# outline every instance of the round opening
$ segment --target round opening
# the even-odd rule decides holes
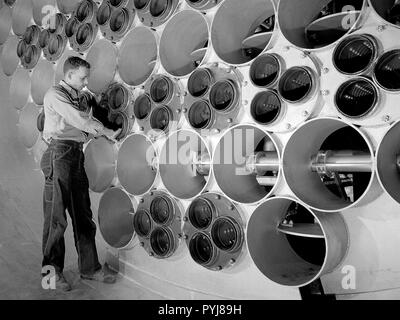
[[[211,224],[213,217],[215,214],[215,208],[212,202],[207,199],[203,198],[198,198],[193,201],[190,206],[188,211],[188,215],[190,223],[196,228],[200,230],[207,229]]]
[[[171,5],[172,0],[152,0],[150,6],[150,14],[154,17],[159,17],[163,15]]]
[[[48,29],[50,33],[60,33],[64,27],[64,20],[65,18],[63,14],[59,13],[57,13],[54,17],[54,22],[56,23],[50,23],[49,28],[50,29]]]
[[[166,106],[161,106],[163,107],[159,107],[152,112],[150,118],[150,125],[153,130],[158,130],[165,131],[168,129],[171,119],[172,121],[171,113],[170,109]]]
[[[377,46],[375,40],[371,37],[363,35],[355,35],[347,38],[340,43],[335,49],[333,59],[335,67],[341,72],[345,74],[353,75],[361,73],[367,70],[372,64],[376,56],[377,52]]]
[[[296,103],[305,100],[309,95],[313,87],[313,80],[312,76],[308,70],[302,67],[293,67],[285,72],[282,76],[279,82],[279,92],[282,98],[292,103]]]
[[[384,89],[390,91],[400,91],[400,50],[394,50],[384,53],[379,59],[375,66],[374,75],[378,84]]]
[[[79,4],[79,5],[76,12],[76,17],[80,23],[81,22],[85,21],[88,17],[90,17],[93,11],[92,3],[91,3],[88,1],[84,1]]]
[[[134,0],[134,5],[136,9],[141,10],[143,9],[149,4],[150,0]]]
[[[89,24],[82,24],[78,29],[76,35],[76,41],[78,45],[83,45],[90,42],[92,38],[93,34],[93,29],[91,25]]]
[[[258,123],[264,125],[268,125],[274,123],[278,118],[282,110],[282,106],[281,101],[277,93],[273,91],[265,91],[257,94],[253,100],[251,104],[251,115],[254,120]]]
[[[12,7],[16,1],[17,0],[4,0],[4,2],[7,6]]]
[[[202,233],[198,233],[194,235],[190,241],[189,246],[189,251],[191,255],[191,256],[195,262],[201,265],[205,265],[209,263],[212,259],[214,254],[214,249],[210,238],[204,234]]]
[[[103,2],[99,9],[98,9],[96,18],[99,25],[102,26],[106,24],[109,20],[111,15],[111,8],[107,2]]]
[[[236,90],[234,86],[231,81],[227,80],[221,80],[214,84],[210,92],[210,102],[213,108],[218,111],[228,111],[233,105],[236,99]]]
[[[151,111],[151,101],[148,95],[146,94],[141,94],[136,100],[134,106],[134,113],[135,117],[139,120],[143,120],[147,118]]]
[[[134,216],[134,227],[135,231],[139,236],[144,237],[148,237],[150,234],[152,227],[152,223],[149,214],[144,210],[139,210]]]
[[[388,0],[384,1],[380,0],[370,0],[370,2],[374,10],[384,19],[388,22],[389,22],[395,25],[400,26],[400,4],[398,1],[394,0]]]
[[[161,257],[165,257],[170,254],[171,251],[173,246],[173,238],[167,230],[163,228],[156,228],[152,233],[150,237],[150,244],[152,249],[156,255]]]
[[[204,129],[209,128],[210,125],[212,120],[212,111],[207,101],[202,100],[196,102],[190,107],[188,115],[188,119],[191,126],[196,129]]]
[[[341,113],[347,117],[354,118],[361,118],[369,114],[373,111],[377,104],[378,98],[378,91],[374,84],[370,81],[362,78],[352,79],[346,82],[340,86],[335,96],[335,103],[340,113]]]
[[[173,219],[174,209],[173,210],[173,205],[170,200],[162,196],[158,196],[151,202],[150,209],[150,213],[154,221],[159,224],[164,225],[166,224]]]
[[[65,28],[65,32],[67,37],[70,38],[74,35],[78,28],[79,24],[79,22],[73,17],[67,21]],[[43,33],[45,31],[42,31],[42,35]]]
[[[32,25],[27,28],[26,31],[23,36],[23,39],[28,45],[31,44],[37,40],[40,34],[40,30],[36,25]]]
[[[61,52],[63,48],[63,40],[61,36],[60,35],[56,35],[56,36],[51,37],[49,42],[48,49],[50,55],[55,55]]]
[[[112,14],[110,22],[110,27],[111,31],[115,32],[119,32],[124,29],[125,29],[128,24],[129,19],[129,15],[126,9],[125,8],[123,9],[119,9]]]
[[[129,125],[128,120],[125,114],[121,112],[116,112],[118,113],[112,113],[109,117],[111,122],[109,128],[115,131],[115,130],[122,129],[120,134],[115,139],[120,140],[124,138],[129,132]]]
[[[203,69],[199,69],[199,70],[194,71],[190,77],[189,78],[187,87],[190,94],[194,97],[201,97],[205,95],[209,89],[211,85],[212,79],[211,75],[207,70]]]
[[[44,109],[39,115],[37,119],[37,128],[39,132],[43,132],[44,128],[45,116]]]
[[[125,109],[127,107],[128,101],[128,96],[127,98],[128,93],[126,92],[125,88],[119,85],[115,85],[111,90],[109,94],[109,105],[111,109],[113,111]]]
[[[152,100],[156,103],[162,103],[164,102],[171,96],[172,92],[172,86],[170,82],[167,78],[163,77],[160,77],[153,81],[150,88],[150,95]]]
[[[20,58],[22,58],[24,55],[28,47],[28,46],[25,41],[26,40],[20,40],[17,46],[17,56]]]
[[[232,251],[237,245],[240,239],[239,238],[240,236],[238,232],[237,223],[231,219],[227,217],[221,217],[216,220],[212,227],[211,232],[212,238],[216,246],[223,251]]]
[[[110,4],[115,7],[117,7],[121,5],[121,3],[125,0],[110,0]]]
[[[48,45],[50,37],[50,32],[46,29],[40,33],[39,40],[39,45],[42,49],[46,47]]]
[[[252,64],[250,70],[250,77],[253,84],[259,87],[268,87],[274,84],[277,80],[279,76],[280,70],[281,69],[279,59],[275,56],[270,54],[266,54],[256,59]]]
[[[35,47],[37,46],[28,46],[24,56],[24,59],[25,63],[29,65],[30,64],[36,60],[38,59],[38,49]]]

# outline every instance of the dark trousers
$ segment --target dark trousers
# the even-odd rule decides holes
[[[41,167],[45,177],[45,183],[43,197],[44,225],[43,232],[43,259],[42,266],[53,265],[57,273],[61,273],[64,267],[65,249],[64,233],[67,227],[67,219],[65,210],[67,209],[72,221],[75,244],[78,255],[78,266],[81,274],[91,275],[101,268],[98,258],[95,242],[96,226],[92,218],[91,206],[88,189],[89,185],[87,176],[84,167],[84,155],[82,151],[82,144],[71,140],[52,140],[48,148],[42,156]]]

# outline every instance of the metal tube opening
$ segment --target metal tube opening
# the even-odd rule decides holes
[[[116,10],[112,14],[110,20],[110,27],[111,31],[118,33],[123,33],[127,28],[129,24],[129,15],[128,11],[124,8]]]
[[[294,3],[290,0],[283,0],[279,2],[278,14],[278,18],[281,30],[285,38],[294,45],[303,49],[315,49],[325,47],[337,41],[344,36],[352,31],[360,19],[362,10],[366,7],[366,0],[308,0]]]
[[[150,96],[152,100],[156,103],[163,103],[170,98],[173,92],[173,85],[169,79],[165,77],[159,77],[153,81],[150,87]]]
[[[60,13],[56,13],[58,14],[55,14],[54,19],[53,17],[55,23],[50,23],[49,27],[48,29],[50,33],[60,33],[64,30],[66,22],[66,19],[64,15]]]
[[[315,85],[313,76],[310,70],[304,67],[292,67],[285,72],[282,76],[279,81],[279,86],[278,90],[282,98],[290,103],[298,103],[303,101],[307,99],[310,95]]]
[[[110,4],[115,7],[119,7],[125,0],[110,0]]]
[[[77,19],[76,21],[76,18],[72,16],[67,22],[65,28],[65,32],[67,37],[70,38],[75,34],[79,26],[79,23]],[[43,33],[45,31],[42,31],[42,35]]]
[[[210,101],[211,105],[215,110],[225,112],[230,110],[234,105],[238,98],[238,94],[235,85],[229,80],[222,80],[215,83],[212,87],[210,91]]]
[[[146,210],[138,210],[134,216],[134,228],[136,233],[141,237],[147,238],[150,234],[153,227],[152,221],[149,214]]]
[[[216,210],[214,205],[209,199],[199,197],[192,202],[188,210],[188,217],[190,222],[196,229],[200,230],[204,230],[208,228],[211,224],[213,218],[216,214]]]
[[[378,60],[375,66],[374,71],[374,77],[379,86],[388,91],[400,91],[400,50],[398,49],[384,53]]]
[[[63,39],[62,36],[58,35],[55,35],[51,37],[50,38],[48,46],[48,50],[50,55],[57,55],[57,56],[61,55],[63,50],[64,50],[64,44],[65,44]]]
[[[160,227],[156,227],[152,232],[150,236],[150,245],[156,256],[160,257],[165,258],[171,254],[174,248],[174,238],[170,230],[165,228]]]
[[[84,0],[78,5],[75,16],[79,22],[83,22],[89,19],[93,16],[94,12],[94,5],[92,1]]]
[[[102,26],[109,22],[111,15],[112,12],[111,9],[110,5],[106,2],[104,1],[97,11],[96,20],[97,18],[97,23],[101,26]]]
[[[165,225],[172,221],[174,218],[174,207],[170,199],[167,198],[162,196],[159,196],[152,200],[152,201],[150,205],[150,212],[151,216],[156,223],[161,225]]]
[[[362,118],[372,113],[378,105],[378,90],[372,81],[366,78],[355,78],[347,81],[340,86],[335,96],[335,104],[339,112],[345,116],[351,118],[355,118],[357,119]]]
[[[134,0],[134,5],[137,10],[142,10],[146,8],[149,4],[151,0]]]
[[[39,59],[40,55],[40,51],[37,46],[32,45],[30,46],[28,46],[23,58],[23,60],[27,68],[31,69],[32,68],[36,65]]]
[[[26,30],[23,36],[23,39],[28,45],[33,44],[34,44],[38,41],[41,31],[39,27],[35,25],[30,25]]]
[[[171,121],[173,120],[172,113],[169,107],[165,106],[160,106],[162,107],[158,107],[151,112],[150,119],[150,125],[153,130],[160,130],[166,132],[168,129]]]
[[[27,51],[28,46],[24,39],[23,39],[19,41],[17,47],[17,55],[20,59],[21,58],[25,55],[26,49]]]
[[[76,33],[76,41],[78,45],[85,45],[91,42],[93,37],[93,28],[91,24],[86,23],[79,26]]]
[[[151,111],[151,102],[150,97],[146,94],[141,94],[136,100],[134,104],[134,114],[135,118],[139,120],[143,120],[147,118],[149,115]]]
[[[220,217],[215,220],[211,229],[211,233],[212,239],[215,245],[221,250],[227,252],[231,252],[237,250],[241,243],[240,238],[241,240],[241,228],[237,222],[233,218],[229,217]]]
[[[189,251],[191,256],[196,263],[203,266],[208,265],[212,261],[215,256],[215,250],[212,244],[210,237],[209,237],[203,233],[196,233],[192,238],[189,243]]]
[[[44,48],[48,45],[51,33],[46,29],[45,29],[41,31],[39,38],[39,47],[43,49]]]
[[[198,69],[193,72],[189,78],[187,87],[189,92],[192,96],[197,98],[202,97],[207,93],[211,86],[212,80],[212,76],[210,72],[206,69]]]
[[[127,90],[124,86],[118,84],[113,86],[108,94],[108,96],[109,106],[112,111],[122,111],[126,109],[128,105],[129,98],[129,94]]]
[[[193,8],[199,10],[205,10],[210,9],[216,6],[222,0],[186,0],[187,3]]]
[[[386,1],[378,0],[370,0],[370,3],[375,11],[376,12],[386,21],[395,25],[400,26],[400,4],[398,1],[394,0],[384,0]]]
[[[378,50],[376,40],[372,36],[366,35],[355,35],[348,37],[339,43],[335,49],[333,56],[333,61],[336,68],[339,72],[349,75],[356,75],[364,72],[370,68],[377,56],[377,52]]]
[[[258,123],[264,125],[268,125],[272,124],[277,121],[282,112],[282,103],[277,93],[271,90],[267,90],[269,91],[264,91],[257,94],[254,98],[251,104],[251,108],[250,112],[253,119]]]
[[[169,10],[171,9],[172,5],[172,0],[151,0],[150,7],[150,13],[153,17],[157,18],[162,16],[163,15]]]
[[[209,129],[212,124],[213,116],[211,108],[207,101],[203,100],[195,102],[189,109],[188,116],[189,124],[195,129]]]
[[[252,64],[250,70],[250,78],[253,84],[258,87],[263,87],[267,88],[275,84],[279,78],[281,70],[281,66],[280,62],[276,56],[272,54],[266,54],[257,58]]]

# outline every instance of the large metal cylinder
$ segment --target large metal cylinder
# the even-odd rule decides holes
[[[166,141],[160,154],[159,163],[159,167],[161,178],[166,188],[171,194],[180,199],[191,199],[202,193],[207,187],[211,174],[211,167],[210,163],[211,155],[209,148],[206,141],[201,136],[195,132],[187,130],[180,130],[171,134]]]
[[[209,31],[207,21],[203,14],[190,10],[184,10],[173,16],[168,22],[162,34],[160,44],[160,55],[161,63],[166,71],[171,75],[177,77],[183,77],[188,75],[200,65],[201,65],[206,58],[208,50],[210,46],[209,37]]]
[[[307,285],[325,274],[331,272],[339,265],[346,255],[349,244],[349,234],[343,217],[339,214],[325,214],[310,210],[292,199],[285,197],[275,197],[266,201],[258,207],[251,216],[247,228],[247,239],[248,247],[252,260],[260,271],[269,279],[281,285],[299,287]]]
[[[274,137],[270,134],[257,127],[250,125],[238,125],[230,129],[226,133],[220,140],[214,152],[213,161],[213,169],[215,178],[219,186],[226,196],[233,201],[241,203],[250,204],[258,202],[272,194],[280,176],[280,151]],[[256,154],[270,152],[276,153],[267,169],[263,171],[261,167],[257,170],[258,164],[262,163],[254,160]],[[258,173],[260,168],[262,172]]]
[[[31,88],[31,77],[28,70],[23,68],[19,67],[15,72],[12,77],[9,90],[11,106],[19,110],[24,107],[28,100]]]
[[[381,56],[378,59],[374,67],[373,74],[375,82],[384,90],[391,93],[396,93],[400,92],[400,82],[399,78],[400,72],[400,62],[399,64],[400,56],[400,49],[394,49],[386,52]]]
[[[118,188],[111,188],[105,192],[100,200],[98,214],[98,218],[99,228],[102,235],[107,244],[113,248],[122,250],[129,249],[135,237],[134,225],[133,220],[133,216],[136,210],[137,206],[135,199],[131,197],[124,191]]]
[[[150,77],[154,70],[157,62],[158,52],[157,42],[155,34],[152,30],[146,27],[140,26],[135,28],[125,37],[119,50],[118,67],[119,74],[124,82],[129,85],[136,86],[142,85]]]
[[[250,0],[246,1],[236,0],[232,0],[223,2],[216,13],[212,24],[211,33],[211,41],[216,53],[224,62],[234,65],[242,65],[251,61],[270,46],[268,45],[273,42],[275,26],[275,4],[270,0]]]
[[[119,150],[117,164],[117,172],[118,178],[121,184],[130,194],[137,195],[142,195],[148,192],[154,185],[157,175],[158,168],[156,163],[157,155],[155,147],[149,138],[141,134],[133,134],[126,138],[122,144]]]
[[[377,152],[377,173],[381,184],[386,192],[396,201],[400,204],[400,146],[399,142],[400,132],[400,122],[397,122],[391,126],[380,143]]]
[[[110,85],[114,78],[117,66],[117,48],[107,40],[103,39],[96,42],[90,50],[87,55],[86,59],[91,65],[91,70],[90,76],[88,80],[88,89],[94,93],[98,94],[99,93],[106,90],[109,85]]]
[[[19,116],[18,129],[20,140],[27,149],[32,148],[35,144],[39,136],[39,132],[37,126],[37,119],[39,115],[39,110],[38,106],[32,103],[28,103],[21,111]]]
[[[11,76],[15,71],[18,65],[19,61],[19,59],[16,53],[19,41],[18,37],[14,36],[10,36],[3,45],[1,58],[1,62],[4,74],[8,76]]]
[[[280,30],[285,38],[292,44],[303,49],[319,49],[330,46],[340,40],[341,38],[355,30],[361,23],[364,17],[363,12],[367,6],[367,0],[338,0],[334,1],[328,0],[308,0],[302,1],[280,0],[278,7],[278,18]]]
[[[240,209],[222,195],[215,193],[205,193],[192,201],[186,212],[184,219],[185,223],[183,227],[184,237],[192,259],[198,264],[203,267],[213,271],[219,271],[230,268],[235,265],[241,256],[244,243],[244,225]]]
[[[51,62],[42,59],[38,63],[34,69],[31,77],[32,81],[31,88],[31,95],[34,102],[39,105],[43,105],[44,96],[50,87],[54,85],[55,73],[54,66]]]
[[[286,145],[283,154],[283,173],[289,187],[300,200],[316,210],[331,212],[341,211],[357,205],[373,187],[374,177],[373,159],[374,151],[369,139],[356,127],[343,121],[332,118],[317,118],[306,123],[295,131]],[[339,152],[337,162],[334,157],[329,161],[329,152]],[[333,170],[329,170],[329,164],[333,165]],[[320,163],[320,166],[313,166],[314,163]],[[335,163],[339,164],[335,169]]]
[[[33,13],[32,11],[33,9],[32,0],[16,0],[14,4],[13,3],[12,16],[12,29],[15,35],[21,36],[29,25],[31,21]]]
[[[12,15],[11,17],[12,12],[10,8],[8,6],[4,6],[0,8],[0,45],[4,44],[7,39],[8,39],[11,28],[12,22]]]
[[[87,145],[84,151],[85,157],[85,169],[89,182],[89,187],[92,191],[100,193],[108,189],[112,184],[115,177],[117,152],[115,145],[105,138],[101,137],[100,138],[92,139]]]

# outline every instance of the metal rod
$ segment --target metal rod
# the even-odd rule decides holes
[[[316,155],[312,158],[311,169],[312,171],[321,173],[340,172],[371,172],[373,164],[370,154],[363,152],[348,150],[350,151],[321,151]]]
[[[210,174],[211,162],[210,156],[207,154],[200,154],[194,159],[193,164],[194,167],[195,165],[196,170],[199,175],[207,176]]]
[[[260,175],[260,176],[264,175],[268,171],[279,171],[279,160],[277,152],[273,151],[266,151],[262,152],[259,152],[249,156],[246,162],[246,169],[252,174]]]

